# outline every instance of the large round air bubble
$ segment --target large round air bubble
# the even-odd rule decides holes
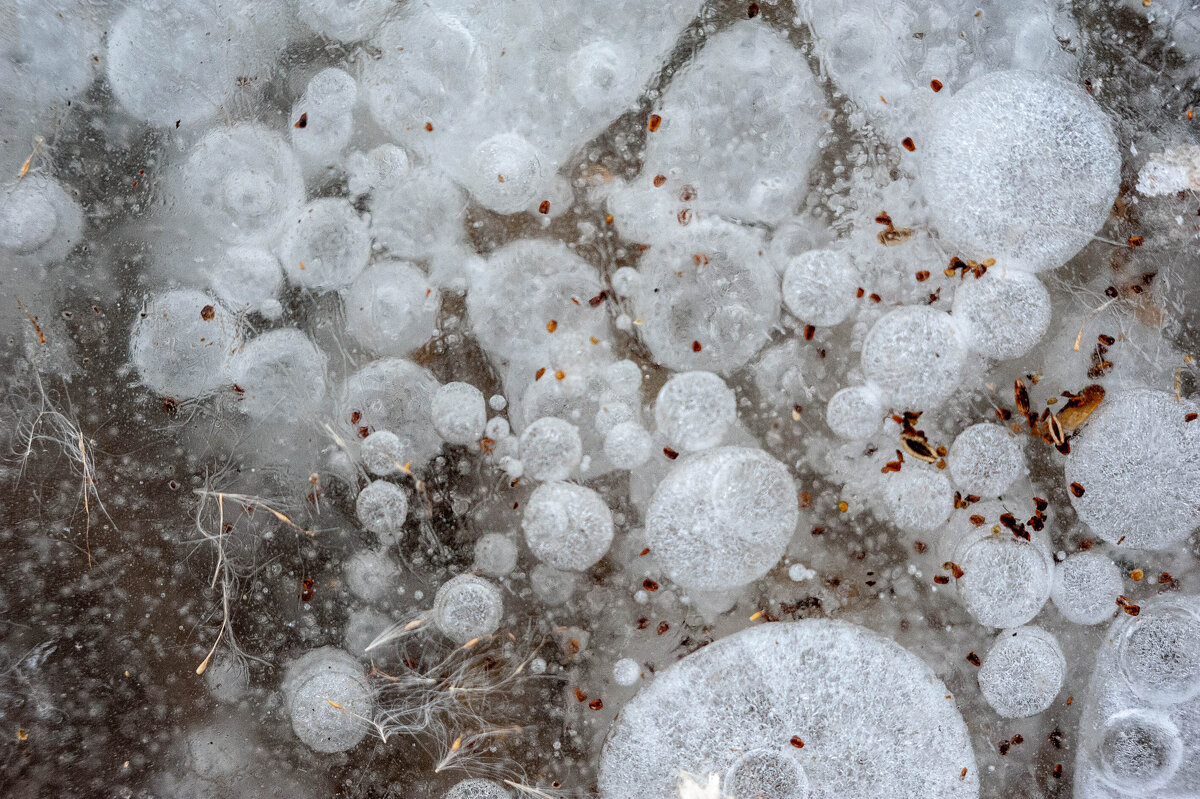
[[[836,392],[826,405],[826,422],[832,432],[845,440],[859,440],[868,438],[876,433],[880,429],[885,413],[879,391],[872,386],[861,385],[845,387]]]
[[[1082,88],[1057,77],[1029,72],[990,72],[970,82],[945,103],[938,104],[918,148],[930,218],[948,250],[979,262],[994,257],[1001,267],[1038,271],[1060,267],[1085,245],[1106,221],[1119,188],[1121,158],[1113,127],[1103,111]]]
[[[440,387],[435,394],[432,403],[432,417],[435,430],[449,443],[461,446],[465,446],[477,443],[482,437],[487,420],[487,413],[483,394],[473,385],[463,382],[451,382]]]
[[[600,799],[660,799],[679,796],[677,782],[684,771],[705,786],[708,774],[721,775],[722,787],[754,785],[754,776],[776,778],[767,784],[790,786],[793,799],[806,784],[823,796],[825,786],[835,786],[838,799],[975,799],[980,793],[971,741],[952,695],[924,662],[894,642],[864,628],[842,622],[813,620],[755,626],[714,642],[660,672],[621,710],[600,757]]]
[[[155,393],[178,400],[192,399],[209,393],[228,381],[227,365],[236,342],[236,323],[230,314],[212,297],[194,290],[178,290],[165,292],[151,297],[135,321],[130,340],[130,357],[143,383]]]
[[[308,337],[294,327],[266,331],[241,347],[231,358],[229,370],[239,410],[254,418],[268,421],[287,422],[309,417],[319,409],[325,394],[325,355]]]
[[[578,427],[560,418],[547,416],[536,420],[522,432],[519,442],[519,454],[525,473],[533,479],[551,481],[565,480],[577,471],[582,457],[582,445]]]
[[[784,465],[760,450],[741,447],[721,447],[679,459],[656,489],[645,516],[646,540],[669,578],[685,588],[701,591],[721,591],[740,587],[763,576],[780,559],[795,530],[799,514],[795,483]]]
[[[0,190],[0,252],[6,260],[5,267],[43,266],[62,259],[79,243],[83,228],[82,208],[57,181],[38,175],[29,175],[17,184]]]
[[[499,589],[485,578],[464,574],[453,578],[442,585],[436,593],[432,615],[435,626],[445,635],[460,644],[476,638],[492,634],[499,626],[503,613],[503,599]]]
[[[433,337],[441,297],[422,272],[410,263],[394,261],[373,263],[358,275],[345,293],[346,330],[368,349],[377,354],[399,356],[421,347]]]
[[[947,459],[951,476],[965,495],[975,495],[986,498],[994,498],[1004,493],[1026,470],[1024,454],[1020,441],[1008,429],[996,424],[981,423],[966,428],[955,439],[949,450]]]
[[[481,778],[472,778],[457,783],[444,794],[442,799],[511,799],[512,793],[501,784],[495,781]]]
[[[324,197],[294,211],[286,220],[284,237],[280,249],[280,259],[289,281],[312,290],[340,289],[350,286],[366,266],[371,250],[368,224],[344,198]]]
[[[363,669],[353,657],[341,650],[326,647],[307,653],[289,665],[284,675],[283,689],[294,732],[301,741],[318,752],[329,753],[345,751],[358,743],[367,733],[370,725],[363,719],[371,717],[373,703],[368,682]]]
[[[433,398],[439,385],[430,371],[406,359],[392,358],[370,362],[346,379],[339,405],[338,418],[343,436],[351,441],[357,441],[378,430],[389,430],[403,440],[409,448],[414,468],[418,468],[442,448],[442,440],[434,426],[431,415]]]
[[[953,315],[964,335],[966,344],[975,353],[993,359],[1006,360],[1023,356],[1040,342],[1047,331],[1051,320],[1051,302],[1049,293],[1038,277],[1028,272],[997,268],[988,272],[980,279],[969,278],[959,284],[954,293]]]
[[[1125,792],[1136,792],[1143,795],[1162,787],[1171,780],[1183,761],[1184,743],[1176,725],[1166,713],[1152,710],[1131,709],[1116,713],[1106,721],[1101,732],[1097,748],[1097,757],[1101,772],[1113,785]]]
[[[1133,692],[1145,700],[1157,704],[1177,704],[1190,699],[1200,693],[1200,617],[1192,609],[1181,603],[1162,601],[1131,619],[1119,640],[1118,649],[1119,669]]]
[[[375,480],[361,490],[356,500],[356,514],[363,527],[376,534],[387,543],[396,543],[403,535],[403,525],[407,516],[408,502],[407,497],[403,489],[393,483],[382,480]]]
[[[566,482],[548,482],[539,486],[526,501],[522,526],[526,541],[534,555],[542,562],[559,570],[578,571],[592,566],[607,552],[613,536],[613,524],[611,512],[601,496],[589,488]]]
[[[943,472],[931,466],[908,460],[899,472],[885,476],[881,493],[891,521],[899,528],[908,532],[926,532],[941,526],[954,510],[954,490]]]
[[[857,270],[849,255],[842,250],[821,249],[805,252],[792,258],[787,265],[782,284],[783,300],[788,310],[802,322],[819,326],[836,325],[845,320],[854,307],[859,279]]]
[[[720,377],[710,372],[695,371],[674,375],[666,382],[657,395],[655,414],[658,429],[670,446],[682,452],[700,451],[720,444],[727,429],[737,421],[735,394]]]
[[[978,675],[980,689],[988,703],[1003,718],[1022,718],[1038,714],[1049,708],[1062,687],[1066,672],[1066,662],[1061,648],[1053,635],[1037,627],[1022,627],[1015,630],[1003,630],[989,651]]]
[[[1118,608],[1116,601],[1124,590],[1121,570],[1110,558],[1100,552],[1088,551],[1072,555],[1056,565],[1051,597],[1055,606],[1067,620],[1077,624],[1092,625],[1110,620]]]
[[[867,378],[883,392],[885,400],[898,410],[927,410],[935,408],[949,398],[958,386],[968,351],[958,329],[945,312],[923,306],[909,306],[890,311],[878,320],[868,333],[862,349],[862,368]]]
[[[1106,541],[1128,548],[1147,549],[1167,549],[1185,540],[1200,523],[1200,423],[1186,421],[1189,414],[1200,411],[1194,403],[1162,391],[1136,390],[1110,395],[1091,416],[1074,441],[1064,469],[1064,480],[1070,487],[1070,500],[1081,520]]]
[[[479,144],[470,157],[467,186],[476,200],[489,209],[504,214],[510,214],[530,208],[544,189],[545,177],[541,157],[536,148],[520,135],[508,133],[494,136]]]

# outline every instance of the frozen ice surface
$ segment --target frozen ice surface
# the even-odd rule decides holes
[[[61,184],[52,179],[40,176],[30,176],[15,185],[0,189],[0,249],[5,261],[3,269],[14,272],[52,264],[65,258],[80,241],[83,231],[83,214],[79,204]]]
[[[412,264],[398,261],[378,261],[365,268],[345,290],[344,301],[347,331],[367,349],[379,355],[403,356],[427,343],[434,335],[440,296],[423,272]]]
[[[517,566],[518,552],[516,545],[509,537],[500,533],[487,533],[477,540],[474,549],[474,559],[475,567],[492,576],[501,577],[509,575]]]
[[[353,128],[353,110],[357,100],[357,86],[353,77],[342,69],[328,68],[317,73],[310,80],[302,96],[292,110],[291,142],[297,153],[311,163],[321,166],[335,158],[350,140]]]
[[[433,425],[431,414],[433,398],[439,386],[436,380],[428,370],[408,360],[396,358],[371,361],[345,380],[339,404],[338,420],[344,433],[351,441],[358,441],[376,430],[389,430],[402,439],[410,448],[413,466],[418,467],[440,450],[442,442]]]
[[[611,512],[601,496],[591,489],[571,483],[550,481],[537,487],[525,505],[522,527],[528,547],[540,561],[556,569],[567,571],[577,571],[589,568],[605,555],[613,538],[613,524]]]
[[[1123,592],[1123,583],[1120,568],[1107,556],[1099,552],[1089,551],[1072,555],[1056,565],[1051,597],[1055,606],[1066,619],[1077,624],[1093,625],[1108,621],[1118,610],[1117,599]]]
[[[1067,670],[1066,660],[1057,640],[1053,635],[1038,627],[1029,626],[1001,632],[989,651],[978,673],[979,686],[986,700],[999,715],[1005,718],[1022,718],[1038,714],[1048,709],[1061,689]]]
[[[645,515],[646,539],[669,578],[685,588],[706,593],[735,589],[761,577],[776,564],[793,535],[798,519],[797,493],[794,482],[786,467],[761,450],[738,447],[720,447],[680,458],[655,491]]]
[[[772,761],[798,785],[806,780],[813,794],[852,798],[886,796],[896,799],[978,797],[979,783],[968,733],[951,695],[925,663],[892,641],[860,627],[842,622],[812,620],[747,629],[704,647],[658,674],[622,711],[606,743],[600,766],[600,795],[606,799],[654,799],[675,794],[680,773],[722,775],[722,785],[743,768],[738,761],[748,757],[747,777]]]
[[[238,339],[236,321],[218,302],[208,295],[193,290],[177,290],[152,296],[138,315],[130,337],[130,356],[144,385],[160,395],[178,400],[190,399],[211,393],[227,381],[229,361]]]
[[[954,318],[959,324],[968,348],[979,355],[1000,360],[1019,358],[1034,348],[1048,331],[1051,318],[1050,294],[1036,275],[1014,269],[991,269],[982,278],[964,281],[955,291],[953,305]]]
[[[615,424],[605,437],[604,452],[616,469],[633,470],[643,465],[650,457],[654,439],[647,430],[635,421],[626,421]]]
[[[951,476],[964,493],[989,498],[1000,497],[1026,470],[1024,453],[1019,439],[1007,429],[997,424],[981,423],[966,428],[956,437],[948,452],[947,459]]]
[[[869,380],[882,391],[886,400],[895,408],[905,410],[926,410],[935,408],[947,400],[958,386],[967,354],[966,345],[958,328],[947,313],[929,307],[911,306],[890,311],[878,320],[867,335],[862,352],[862,369]]]
[[[0,10],[0,27],[6,32],[0,45],[0,103],[13,113],[35,113],[73,98],[87,88],[97,75],[97,56],[102,53],[101,41],[107,14],[102,5],[76,0],[15,0]]]
[[[502,596],[498,588],[488,580],[464,573],[444,583],[436,593],[432,614],[434,625],[445,635],[461,645],[476,638],[492,634],[499,626],[504,609]]]
[[[363,39],[372,34],[396,5],[388,0],[291,0],[291,5],[299,19],[317,33],[337,40],[349,42]]]
[[[1188,421],[1189,414],[1198,412],[1196,404],[1161,391],[1135,390],[1108,396],[1088,420],[1074,441],[1064,468],[1064,482],[1071,487],[1071,502],[1080,518],[1100,537],[1120,547],[1139,549],[1166,549],[1186,539],[1200,524],[1200,507],[1194,499],[1200,492],[1200,427]]]
[[[826,423],[833,432],[840,437],[849,440],[859,440],[869,438],[879,430],[885,411],[878,390],[871,386],[860,385],[843,388],[832,396],[826,406]]]
[[[945,245],[961,256],[981,262],[993,257],[1000,266],[1034,272],[1057,268],[1073,257],[1105,222],[1119,187],[1120,157],[1111,122],[1083,89],[1061,78],[1020,71],[989,73],[970,82],[936,110],[918,148],[930,216]]]
[[[710,448],[720,444],[727,430],[736,420],[736,399],[733,392],[720,377],[710,372],[694,371],[673,375],[658,392],[655,408],[655,418],[659,432],[671,446],[682,452],[692,452]]]
[[[582,456],[582,445],[578,429],[567,421],[554,417],[543,417],[530,424],[520,435],[519,452],[525,473],[534,479],[548,481],[560,481],[568,479],[578,469]]]
[[[924,464],[911,463],[904,466],[900,472],[888,475],[882,487],[883,500],[892,522],[901,529],[913,533],[932,531],[941,526],[954,509],[954,490],[946,476],[935,467]]]

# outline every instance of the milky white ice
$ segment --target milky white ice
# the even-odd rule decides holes
[[[979,783],[968,733],[951,695],[923,662],[893,642],[863,628],[842,622],[809,621],[753,627],[708,645],[656,675],[622,711],[606,743],[600,763],[600,795],[605,799],[655,799],[674,795],[679,774],[718,774],[723,787],[767,774],[790,787],[782,796],[836,796],[852,799],[886,796],[896,799],[979,797]],[[926,742],[922,747],[910,745],[915,738]]]

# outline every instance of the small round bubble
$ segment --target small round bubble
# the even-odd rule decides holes
[[[1089,551],[1072,555],[1056,565],[1051,599],[1064,618],[1077,624],[1092,625],[1110,620],[1118,609],[1115,601],[1123,592],[1123,582],[1120,568],[1107,556],[1099,552]]]
[[[1005,428],[994,424],[981,423],[968,427],[957,436],[949,450],[947,459],[951,476],[963,493],[990,498],[1003,494],[1026,469],[1024,454],[1020,441]]]
[[[837,325],[848,317],[855,303],[858,280],[857,271],[849,256],[844,251],[823,249],[809,251],[796,256],[789,261],[783,277],[782,288],[783,301],[789,311],[802,322],[819,326]]]
[[[433,611],[433,619],[437,628],[448,637],[461,644],[476,638],[492,634],[499,626],[503,613],[503,600],[499,589],[489,581],[472,575],[464,574],[451,579],[442,585],[436,593]]]
[[[551,481],[538,486],[525,504],[522,528],[529,548],[539,560],[557,569],[579,571],[592,566],[607,552],[613,536],[613,524],[611,512],[601,496],[591,489],[571,483]]]
[[[985,698],[995,711],[1004,718],[1022,718],[1038,714],[1050,707],[1062,687],[1066,672],[1066,661],[1057,639],[1051,634],[1037,627],[1023,627],[1016,630],[1004,630],[991,648],[978,674],[978,683]]]
[[[655,409],[655,416],[658,429],[670,445],[680,451],[689,452],[711,448],[721,443],[726,431],[736,420],[736,400],[733,392],[720,377],[710,372],[694,371],[673,375],[658,393]]]
[[[356,501],[356,513],[360,523],[368,530],[378,535],[387,543],[397,543],[403,535],[403,525],[407,515],[408,501],[404,490],[392,483],[382,480],[375,480],[360,491]]]
[[[482,392],[471,384],[463,382],[450,382],[440,387],[434,395],[431,412],[434,426],[440,436],[449,443],[462,446],[466,446],[478,442],[484,431],[487,420],[487,412]]]
[[[526,474],[535,479],[547,481],[565,480],[577,471],[582,457],[582,445],[578,427],[564,420],[554,417],[543,417],[530,424],[520,435],[520,456]]]

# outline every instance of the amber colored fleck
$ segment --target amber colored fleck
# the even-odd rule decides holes
[[[562,381],[565,377],[565,373],[561,370],[555,370],[555,379]]]
[[[856,297],[858,298],[862,298],[865,294],[864,288],[858,288],[856,292]]]
[[[662,120],[661,116],[656,114],[651,114],[648,120],[648,130],[651,132],[656,132],[660,127]]]
[[[1069,696],[1066,701],[1066,705],[1069,706],[1073,703],[1073,696]]]
[[[796,748],[803,748],[805,744],[803,740],[798,736],[792,736],[790,740],[791,745]]]
[[[643,582],[643,588],[648,591],[653,592],[658,590],[659,586],[657,582],[650,578],[646,578]]]
[[[1056,763],[1051,774],[1057,779],[1061,778],[1063,771],[1063,767],[1061,763]]]
[[[753,18],[758,16],[760,10],[758,4],[753,2],[749,4],[747,10],[747,14],[748,18]]]
[[[936,93],[941,91],[943,87],[943,83],[937,79],[933,79],[930,83],[930,88]]]
[[[670,629],[669,625],[665,620],[659,623],[656,631],[659,636],[663,635]]]
[[[945,575],[936,575],[933,579],[934,582],[939,585],[945,585],[950,582],[950,578]]]
[[[807,508],[811,506],[811,495],[806,491],[801,491],[799,495],[799,506],[802,508]]]
[[[554,333],[557,328],[557,321],[552,319],[547,323],[546,328],[549,333]]]
[[[425,130],[428,132],[432,132],[433,130],[433,124],[430,122],[426,122],[424,126]]]
[[[664,447],[663,452],[666,457],[671,460],[675,460],[679,454],[678,452],[669,447]]]
[[[920,540],[916,540],[913,545],[915,550],[919,554],[923,554],[928,548],[926,544]]]
[[[873,293],[868,296],[870,300],[875,303],[880,303],[882,300],[879,294]]]
[[[840,501],[838,507],[840,512],[844,513],[848,511],[848,503],[845,501]]]
[[[656,187],[660,187],[665,184],[667,179],[665,175],[659,174],[653,178],[653,185]]]
[[[640,557],[649,554],[651,550],[649,547],[645,547],[639,554]]]
[[[815,332],[816,327],[810,324],[805,326],[804,331],[804,337],[806,341],[810,341],[813,339]]]
[[[1126,604],[1121,607],[1125,613],[1131,616],[1138,616],[1140,613],[1140,606],[1133,604]]]
[[[597,711],[603,708],[603,703],[602,699],[598,698],[589,703],[589,708],[594,711]]]
[[[981,659],[974,651],[970,651],[966,656],[966,660],[973,665],[977,667],[981,666]]]
[[[211,321],[215,315],[215,311],[213,305],[205,305],[201,310],[200,315],[203,321]]]
[[[23,728],[19,728],[17,732],[17,737],[18,741],[25,742],[28,738],[28,732]]]
[[[545,375],[546,370],[544,367],[537,370],[535,374],[535,381],[539,380]]]
[[[575,696],[578,702],[582,702],[587,700],[587,695],[583,693],[580,688],[576,687],[574,690]]]
[[[930,276],[930,272],[927,270],[921,270],[916,273],[916,280],[919,282],[923,282],[927,280]]]
[[[550,202],[547,200],[543,200],[539,205],[538,209],[540,213],[544,215],[549,213],[550,209]]]
[[[1083,496],[1085,492],[1085,490],[1083,486],[1077,482],[1073,482],[1070,486],[1070,490],[1075,497],[1079,498]]]
[[[302,113],[299,118],[294,124],[294,128],[302,129],[306,128],[307,124],[307,113]]]
[[[1145,239],[1141,236],[1132,236],[1128,238],[1128,243],[1130,247],[1141,247]]]
[[[901,142],[903,147],[910,152],[915,152],[915,145],[911,137],[906,137]]]
[[[1139,568],[1137,569],[1133,569],[1130,573],[1130,578],[1135,581],[1141,581],[1144,576],[1144,571]]]
[[[1200,418],[1200,415],[1195,412],[1191,412],[1186,414],[1184,418],[1185,422],[1190,422],[1194,421],[1198,418]]]

